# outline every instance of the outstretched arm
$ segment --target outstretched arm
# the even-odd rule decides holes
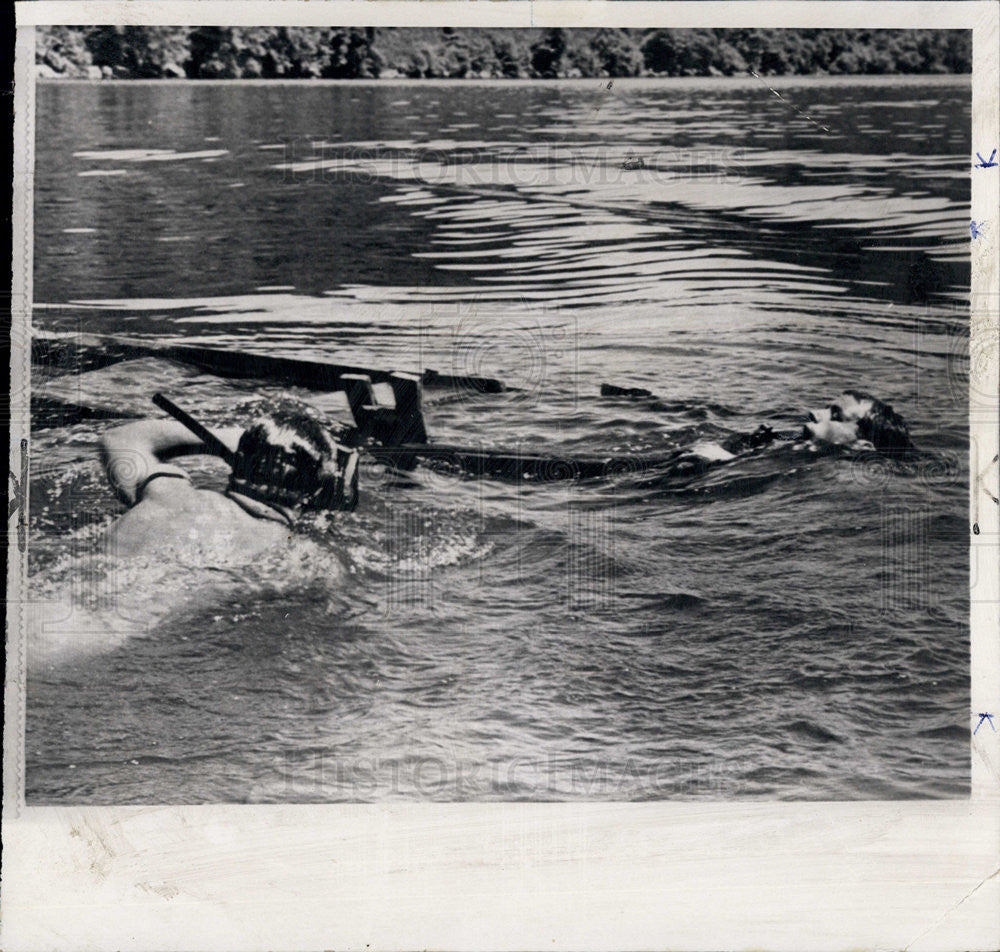
[[[207,452],[205,445],[176,420],[141,420],[106,432],[101,441],[101,453],[112,488],[129,506],[137,503],[137,491],[154,475],[188,476],[183,468],[170,464],[168,460],[185,455],[194,455]],[[214,431],[223,443],[235,451],[242,432],[242,428],[227,428]]]

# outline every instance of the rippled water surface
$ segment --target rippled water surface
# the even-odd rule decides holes
[[[104,427],[152,412],[149,395],[161,389],[214,425],[243,423],[276,383],[222,379],[152,356],[72,374],[36,368],[31,537],[34,594],[65,610],[53,627],[62,637],[104,641],[100,654],[33,672],[29,685],[26,788],[30,803],[418,799],[882,798],[964,796],[968,788],[967,316],[970,92],[967,78],[783,81],[779,98],[757,80],[574,83],[42,84],[38,87],[34,325],[40,331],[109,333],[386,368],[484,374],[509,384],[502,395],[427,389],[426,420],[433,440],[561,453],[648,455],[769,425],[790,430],[848,386],[888,400],[906,417],[920,454],[906,463],[782,444],[679,483],[642,468],[605,480],[510,484],[421,469],[405,480],[366,464],[359,511],[317,521],[266,560],[234,567],[203,551],[178,564],[124,563],[101,554],[100,532],[120,510],[102,477],[95,449]],[[658,401],[599,397],[602,381],[652,390]],[[203,458],[190,464],[203,485],[223,486],[221,465]],[[341,396],[299,391],[331,414],[344,412]]]

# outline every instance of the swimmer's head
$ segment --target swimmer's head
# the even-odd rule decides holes
[[[349,510],[356,506],[358,495],[358,450],[348,444],[348,428],[329,425],[316,410],[301,402],[284,399],[266,403],[258,418],[242,433],[234,460],[228,489],[259,502],[297,512],[306,509]]]
[[[878,451],[892,455],[902,455],[913,450],[906,421],[892,407],[864,392],[850,390],[844,392],[837,401],[822,409],[810,411],[803,429],[804,438],[823,444],[836,445],[852,445],[867,444]]]

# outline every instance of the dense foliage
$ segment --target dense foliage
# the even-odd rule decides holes
[[[97,26],[39,28],[36,55],[40,75],[52,77],[329,78],[409,77],[454,78],[520,78],[735,75],[752,70],[764,75],[804,74],[961,73],[971,70],[971,32],[955,30],[569,29],[186,27]]]

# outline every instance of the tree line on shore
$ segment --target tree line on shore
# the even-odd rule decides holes
[[[658,76],[730,76],[754,71],[762,75],[931,73],[967,73],[971,71],[971,31],[954,30],[698,29],[560,29],[214,27],[56,26],[36,30],[36,61],[39,76],[51,78],[192,78],[196,79],[317,78],[562,78]]]

